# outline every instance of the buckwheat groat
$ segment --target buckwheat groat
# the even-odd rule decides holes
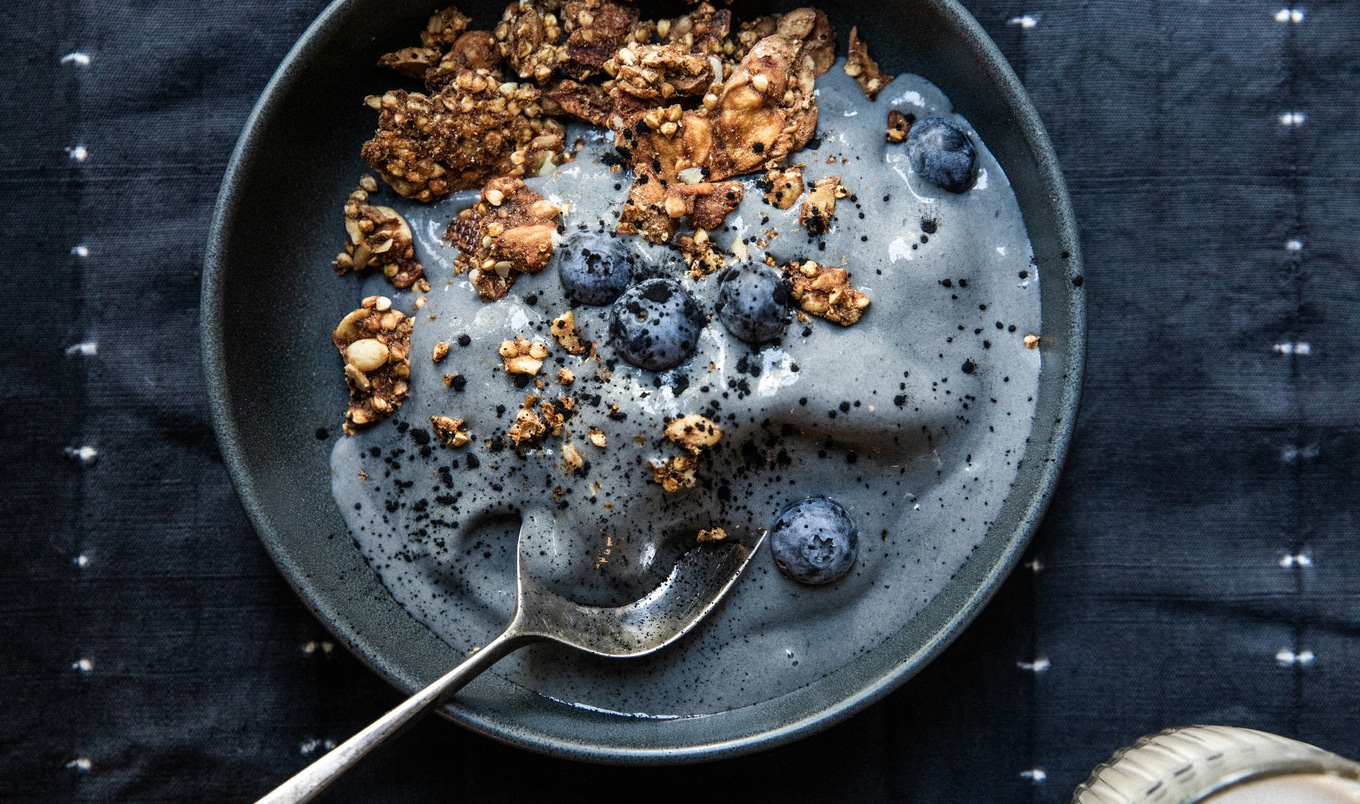
[[[399,409],[409,393],[410,364],[409,353],[413,320],[394,308],[388,297],[370,296],[363,300],[360,308],[345,316],[333,332],[332,340],[345,362],[345,377],[351,394],[343,428],[346,434],[353,435],[357,429],[388,417]]]

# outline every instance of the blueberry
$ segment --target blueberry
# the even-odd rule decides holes
[[[790,318],[790,296],[788,286],[782,274],[772,268],[762,265],[745,265],[726,272],[722,277],[717,308],[718,317],[729,331],[737,338],[751,344],[759,344],[778,338],[783,332]]]
[[[792,580],[807,584],[825,584],[837,580],[848,572],[857,557],[858,540],[857,527],[847,511],[838,503],[826,497],[816,496],[805,498],[789,505],[779,515],[770,531],[771,547],[777,567]]]
[[[585,305],[605,305],[613,302],[632,281],[634,254],[620,241],[608,235],[594,232],[584,232],[574,237],[559,250],[558,275],[566,297]]]
[[[628,288],[615,302],[610,315],[610,338],[615,348],[624,360],[641,368],[658,371],[676,367],[695,352],[700,331],[705,324],[705,317],[699,303],[679,282],[668,278],[653,278]]]
[[[962,193],[972,185],[976,163],[976,151],[967,134],[955,124],[943,118],[933,117],[918,122],[911,126],[907,139],[908,156],[911,167],[919,175],[949,192]]]

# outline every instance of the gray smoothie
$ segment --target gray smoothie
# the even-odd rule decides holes
[[[672,272],[702,303],[710,319],[693,357],[670,372],[645,371],[619,360],[608,340],[608,307],[575,306],[578,333],[598,345],[598,360],[570,355],[553,341],[548,325],[568,307],[554,266],[520,279],[506,299],[488,305],[452,267],[453,248],[441,239],[447,223],[476,197],[466,192],[429,207],[408,203],[385,191],[374,198],[408,216],[432,290],[423,309],[376,277],[365,281],[363,295],[386,295],[414,317],[410,397],[395,417],[337,442],[331,460],[334,496],[360,549],[392,594],[412,615],[460,652],[485,644],[505,627],[514,606],[517,525],[522,512],[542,508],[557,517],[556,537],[536,552],[532,569],[551,589],[584,603],[618,605],[655,588],[701,529],[720,526],[734,539],[753,543],[787,504],[809,495],[831,496],[849,511],[859,528],[859,556],[848,576],[824,587],[803,586],[781,575],[765,546],[729,597],[699,628],[675,645],[643,659],[605,660],[554,646],[535,646],[504,659],[490,671],[528,689],[568,704],[636,716],[679,717],[719,712],[776,698],[838,669],[911,621],[967,561],[1009,494],[1031,426],[1041,360],[1023,337],[1039,333],[1040,297],[1030,246],[1015,195],[994,157],[940,91],[919,76],[901,75],[870,103],[838,65],[818,80],[818,138],[788,161],[805,164],[805,184],[836,174],[853,196],[840,200],[829,232],[813,238],[797,222],[798,206],[784,212],[765,203],[755,175],[746,177],[743,204],[712,237],[729,253],[735,240],[745,241],[752,261],[806,259],[849,270],[851,282],[873,300],[861,321],[847,328],[816,318],[791,323],[782,340],[757,348],[733,338],[714,314],[719,275],[698,279]],[[579,125],[567,137],[586,141],[575,161],[527,184],[565,207],[564,242],[583,231],[613,232],[632,177],[603,161],[614,150],[607,132]],[[905,146],[885,142],[887,112],[895,108],[918,119],[945,115],[969,133],[978,152],[978,181],[962,195],[945,192],[910,171]],[[669,494],[653,481],[651,466],[681,452],[661,433],[668,420],[695,412],[719,423],[723,438],[700,458],[696,486]],[[576,406],[562,433],[519,451],[502,443],[526,394],[573,397]],[[516,336],[547,343],[542,392],[505,374],[497,347]],[[472,444],[452,450],[432,435],[429,420],[435,414],[466,420]],[[668,250],[627,238],[645,262],[664,263]],[[586,461],[578,472],[564,471],[563,447],[570,442]],[[437,341],[450,343],[450,356],[437,366],[429,357]],[[586,440],[592,427],[608,437],[603,449]],[[576,375],[572,386],[557,383],[561,367]]]

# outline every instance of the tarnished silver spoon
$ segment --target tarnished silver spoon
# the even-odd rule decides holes
[[[751,547],[734,542],[698,546],[683,554],[666,580],[643,598],[624,606],[608,608],[579,605],[548,590],[529,570],[525,552],[554,527],[550,512],[526,512],[519,536],[516,608],[505,631],[455,668],[259,800],[256,804],[295,804],[310,801],[370,751],[442,701],[507,654],[533,641],[552,640],[604,657],[629,657],[649,654],[679,639],[708,614],[739,578],[764,537]]]

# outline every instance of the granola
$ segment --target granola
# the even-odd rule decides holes
[[[844,71],[857,82],[867,100],[874,100],[877,94],[896,77],[881,71],[878,65],[868,54],[867,46],[859,38],[857,28],[852,28],[849,39],[847,63]]]
[[[409,393],[410,364],[409,359],[410,338],[413,320],[394,308],[387,297],[371,296],[363,299],[360,308],[346,315],[333,331],[332,341],[345,363],[345,375],[350,395],[350,399],[343,427],[345,433],[351,435],[359,428],[387,418],[399,409]]]
[[[821,264],[810,260],[801,262],[794,260],[784,265],[782,269],[790,278],[792,285],[790,294],[804,312],[846,326],[856,323],[870,303],[870,298],[850,284],[848,271]]]
[[[800,209],[799,221],[810,234],[823,234],[828,230],[835,216],[837,198],[845,198],[849,195],[848,191],[841,183],[839,176],[829,176],[815,182],[812,190],[804,200]]]
[[[554,247],[560,210],[517,178],[494,178],[482,188],[478,203],[460,212],[447,229],[444,237],[460,249],[460,254],[454,259],[455,272],[468,272],[471,281],[484,301],[494,301],[504,297],[521,274],[539,272],[547,265]]]
[[[559,156],[564,146],[562,124],[544,115],[538,102],[540,91],[531,85],[503,81],[499,72],[483,69],[464,69],[435,95],[395,90],[366,99],[369,106],[379,111],[379,129],[361,148],[361,157],[400,195],[428,202],[457,190],[474,188],[493,178],[535,175]]]
[[[424,269],[415,257],[413,236],[409,225],[403,217],[390,207],[369,204],[369,193],[377,191],[377,185],[370,175],[360,179],[360,187],[352,192],[344,206],[344,224],[349,238],[342,251],[331,264],[336,272],[342,275],[350,271],[359,272],[371,267],[380,270],[396,289],[405,289],[414,286],[423,292],[430,288],[423,278]]]

